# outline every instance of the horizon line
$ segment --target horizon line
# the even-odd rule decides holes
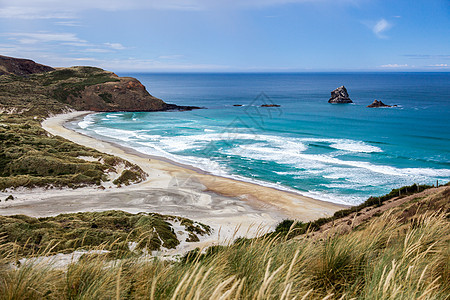
[[[194,70],[190,71],[186,70],[180,70],[178,71],[174,70],[166,71],[162,70],[154,71],[130,70],[118,70],[112,72],[123,73],[136,73],[159,74],[297,74],[320,73],[450,73],[450,70],[349,70],[331,71],[319,70],[297,71],[237,71],[200,71]]]

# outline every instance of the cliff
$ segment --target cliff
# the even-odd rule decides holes
[[[59,113],[70,110],[85,110],[110,112],[117,111],[154,111],[177,110],[188,110],[200,108],[192,106],[178,106],[174,104],[167,104],[162,100],[151,95],[137,79],[129,77],[120,77],[111,72],[93,67],[75,67],[55,69],[26,60],[7,58],[9,59],[0,59],[0,70],[10,70],[6,73],[4,71],[0,77],[0,113],[19,113],[25,115],[36,115],[45,116],[51,113]]]
[[[96,68],[80,67],[74,67],[61,70],[58,72],[71,73],[70,80],[61,82],[54,80],[53,87],[51,93],[53,97],[62,102],[77,110],[86,110],[110,112],[115,111],[160,111],[177,109],[180,110],[188,110],[198,108],[196,107],[179,106],[165,103],[164,101],[151,95],[141,83],[137,79],[129,77],[118,77],[116,74]],[[57,71],[48,74],[47,76],[58,77]]]

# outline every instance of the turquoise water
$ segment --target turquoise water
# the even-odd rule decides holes
[[[100,113],[88,116],[73,126],[83,133],[110,140],[144,153],[165,157],[184,164],[188,164],[218,175],[232,177],[299,192],[319,199],[350,204],[360,203],[370,196],[384,194],[393,188],[414,183],[431,184],[449,181],[450,174],[450,73],[367,73],[333,74],[315,73],[311,74],[119,74],[138,78],[153,95],[172,104],[204,106],[208,109],[185,112]],[[335,105],[327,103],[331,90],[344,84],[355,104]],[[366,108],[375,99],[399,106],[395,108]],[[261,108],[260,104],[279,103],[279,108]],[[244,105],[237,108],[234,104]]]

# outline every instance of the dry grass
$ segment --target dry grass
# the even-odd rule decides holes
[[[169,262],[138,257],[109,259],[100,255],[87,255],[80,261],[72,264],[65,270],[51,269],[48,264],[26,263],[15,269],[7,266],[13,260],[16,250],[12,249],[2,257],[0,275],[0,299],[199,299],[450,299],[450,228],[448,211],[443,211],[437,207],[433,210],[416,210],[415,214],[406,219],[402,215],[408,206],[401,210],[389,211],[348,234],[331,236],[321,239],[306,238],[297,240],[286,240],[267,236],[251,240],[242,240],[226,247],[217,247],[206,255],[199,255],[177,262]],[[421,202],[448,203],[448,195],[445,191],[411,204],[419,206]]]

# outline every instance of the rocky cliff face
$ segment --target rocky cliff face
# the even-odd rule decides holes
[[[149,94],[146,89],[137,79],[128,77],[121,78],[117,77],[117,81],[107,82],[99,84],[87,86],[78,94],[72,94],[68,95],[66,103],[78,110],[107,111],[115,111],[119,110],[124,111],[157,111],[166,109],[166,103],[162,100],[155,97]]]
[[[27,59],[23,59],[4,56],[0,56],[0,76],[5,74],[10,75],[15,75],[24,76],[37,73],[41,73],[50,71],[54,70],[54,68],[40,64],[34,62],[34,61]]]
[[[85,87],[83,91],[77,95],[72,94],[67,97],[67,103],[77,110],[85,110],[109,112],[118,111],[154,111],[177,110],[187,110],[198,109],[201,107],[189,106],[180,106],[173,104],[167,104],[162,100],[151,95],[141,83],[137,79],[130,77],[116,77],[118,81],[107,82]],[[114,74],[112,76],[118,76]]]
[[[337,88],[331,92],[331,96],[328,102],[329,103],[334,103],[332,104],[339,103],[353,103],[353,102],[349,97],[347,90],[345,87],[346,86],[342,86]]]

